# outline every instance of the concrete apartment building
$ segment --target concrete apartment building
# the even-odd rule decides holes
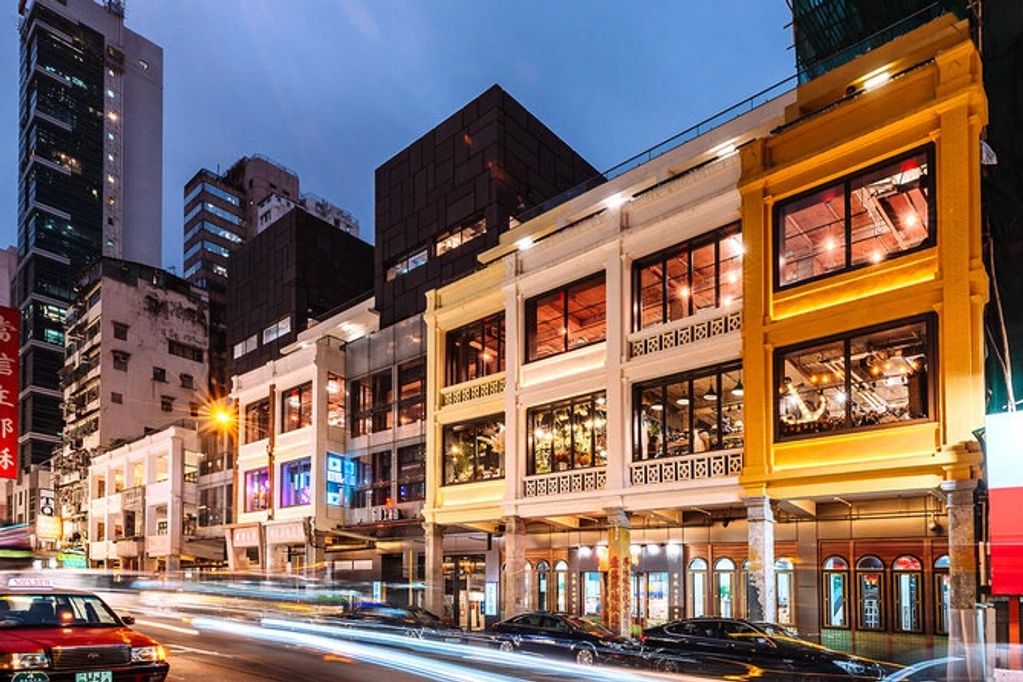
[[[88,470],[93,458],[107,450],[173,423],[195,421],[203,404],[207,378],[208,312],[204,293],[180,278],[148,265],[104,257],[82,274],[78,297],[68,313],[66,361],[61,373],[65,424],[63,449],[52,461],[58,504],[64,523],[64,540],[71,548],[80,548],[86,537],[85,517],[89,505]]]
[[[161,48],[124,26],[124,4],[118,0],[99,3],[92,0],[38,0],[20,3],[21,70],[18,235],[18,263],[12,295],[23,316],[20,457],[23,468],[49,460],[59,444],[63,426],[58,372],[63,363],[64,320],[72,300],[76,274],[101,254],[159,266],[161,258],[162,134],[162,97],[163,65]]]
[[[93,458],[88,470],[89,503],[88,508],[89,566],[144,571],[170,570],[224,560],[223,545],[212,538],[202,538],[199,533],[200,495],[200,466],[203,457],[198,431],[187,426],[174,425],[108,450]]]

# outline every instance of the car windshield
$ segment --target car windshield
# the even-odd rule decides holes
[[[442,624],[443,622],[438,616],[424,609],[419,608],[415,608],[410,610],[416,618],[418,622],[426,624]]]
[[[0,628],[38,627],[111,626],[119,625],[120,621],[101,599],[92,595],[62,594],[36,594],[11,593],[0,596]]]
[[[612,632],[603,626],[583,618],[575,617],[565,617],[564,620],[574,629],[581,630],[587,633],[603,637],[612,637],[615,635]]]

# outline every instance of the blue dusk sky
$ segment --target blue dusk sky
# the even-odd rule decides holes
[[[373,241],[373,180],[376,167],[491,85],[498,83],[599,169],[606,168],[794,73],[790,15],[785,0],[649,0],[622,2],[566,0],[127,0],[127,26],[162,46],[164,54],[163,264],[180,269],[182,252],[182,185],[200,168],[223,169],[242,155],[263,153],[299,173],[303,191],[316,193],[351,211],[360,220],[362,238]],[[0,244],[16,243],[17,198],[18,18],[16,0],[5,0],[0,15],[0,205]]]

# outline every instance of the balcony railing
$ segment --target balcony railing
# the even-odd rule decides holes
[[[741,310],[726,311],[718,309],[714,315],[703,316],[699,315],[668,325],[662,325],[632,334],[629,338],[630,356],[634,358],[670,349],[674,349],[741,330],[742,318]]]
[[[467,403],[485,398],[502,394],[505,388],[505,374],[501,372],[441,389],[441,407]]]
[[[528,498],[537,497],[546,497],[585,492],[592,492],[606,488],[607,482],[607,472],[606,467],[600,467],[529,476],[524,480],[524,496]]]
[[[733,449],[691,454],[674,457],[645,460],[634,462],[630,465],[631,486],[654,485],[706,479],[724,478],[737,476],[741,473],[743,457],[743,449]]]

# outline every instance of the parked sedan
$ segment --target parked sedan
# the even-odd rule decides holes
[[[448,624],[434,614],[424,609],[416,607],[402,607],[385,604],[363,604],[346,614],[327,618],[331,623],[347,626],[400,634],[410,638],[436,640],[451,642],[464,642],[464,634],[460,628]]]
[[[765,627],[743,620],[723,618],[697,618],[673,622],[648,629],[643,634],[642,640],[649,661],[659,669],[668,672],[686,672],[720,676],[754,676],[764,679],[811,679],[837,677],[865,680],[877,680],[895,671],[898,667],[836,651],[782,634],[783,630]]]
[[[496,624],[490,629],[501,651],[556,656],[570,659],[580,664],[612,663],[626,665],[638,665],[641,661],[641,647],[632,640],[617,636],[603,626],[582,618],[569,615],[538,612],[519,615]]]

